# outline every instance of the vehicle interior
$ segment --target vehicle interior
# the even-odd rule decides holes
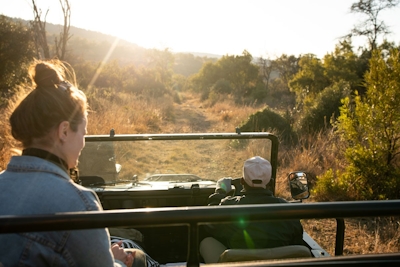
[[[112,237],[119,237],[132,240],[142,247],[154,259],[164,266],[197,266],[205,264],[199,252],[199,243],[204,237],[203,226],[208,223],[237,223],[241,220],[266,220],[266,214],[270,220],[335,218],[337,224],[335,246],[335,255],[331,255],[305,232],[303,236],[304,246],[292,246],[269,249],[227,249],[219,257],[219,265],[236,266],[400,266],[400,257],[399,253],[379,255],[342,256],[345,233],[345,226],[343,218],[351,217],[400,215],[399,207],[400,201],[377,201],[322,203],[301,203],[310,195],[307,174],[299,170],[287,174],[287,187],[292,197],[291,203],[280,205],[269,204],[229,206],[207,206],[208,198],[215,190],[216,181],[223,177],[231,177],[235,188],[232,194],[241,194],[241,186],[238,182],[242,174],[242,165],[245,160],[255,155],[261,156],[271,161],[272,169],[271,191],[275,190],[278,149],[278,138],[270,133],[235,133],[124,135],[115,135],[112,130],[110,135],[86,136],[86,144],[79,161],[79,178],[77,182],[94,190],[102,203],[104,212],[79,212],[32,217],[20,216],[0,216],[0,233],[31,231],[43,231],[67,229],[84,229],[100,227],[108,227]]]
[[[235,189],[232,194],[240,195],[242,187],[240,183],[243,161],[257,155],[269,160],[273,166],[272,181],[269,188],[274,192],[276,180],[278,142],[277,137],[269,133],[237,133],[186,134],[122,135],[116,135],[111,130],[109,136],[86,136],[86,145],[81,154],[78,167],[80,183],[94,190],[98,195],[105,210],[177,207],[207,207],[209,196],[215,192],[216,180],[225,177],[231,177]],[[123,230],[110,228],[111,236],[127,236],[134,231],[138,233],[132,237],[150,255],[162,264],[186,262],[190,248],[187,243],[190,233],[188,225],[160,226],[154,227],[138,227]],[[304,232],[304,246],[262,250],[241,250],[231,249],[224,252],[220,258],[220,262],[244,261],[250,259],[260,259],[304,257],[317,257],[330,256],[308,234]],[[300,171],[291,173],[288,177],[288,189],[292,192],[293,202],[299,202],[309,196],[306,174]],[[207,234],[200,225],[196,234],[199,243]],[[204,261],[200,255],[200,262]]]

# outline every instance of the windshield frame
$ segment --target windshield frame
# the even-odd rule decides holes
[[[118,142],[129,141],[138,142],[142,141],[179,140],[199,140],[238,139],[242,140],[249,139],[268,139],[271,143],[270,160],[272,167],[272,174],[271,178],[273,179],[272,190],[275,194],[275,188],[277,168],[278,154],[278,138],[274,135],[268,132],[251,132],[229,133],[178,133],[156,134],[115,134],[115,130],[111,130],[109,135],[85,135],[85,142],[89,143],[92,142]]]

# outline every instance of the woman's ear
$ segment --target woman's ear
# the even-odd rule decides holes
[[[70,123],[68,121],[64,121],[60,123],[58,127],[58,138],[63,142],[65,142],[68,134],[69,126],[70,128]]]

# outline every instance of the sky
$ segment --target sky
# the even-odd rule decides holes
[[[366,19],[365,15],[350,13],[350,6],[358,0],[170,0],[69,0],[71,7],[71,26],[109,34],[146,48],[167,49],[173,52],[195,52],[222,55],[240,55],[246,49],[253,57],[276,58],[283,54],[296,55],[312,53],[321,58],[326,54],[333,52],[341,37],[349,33],[354,26]],[[33,20],[32,0],[0,0],[0,14],[27,20]],[[384,21],[392,33],[385,38],[400,45],[400,4],[399,6],[381,13],[379,19]],[[63,25],[63,18],[59,0],[34,0],[44,15],[48,9],[46,22]],[[355,38],[352,43],[356,47],[367,44],[367,40],[363,38]]]

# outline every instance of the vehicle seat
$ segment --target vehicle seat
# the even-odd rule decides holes
[[[229,262],[252,261],[259,260],[282,259],[295,258],[301,258],[312,257],[310,250],[306,246],[298,245],[293,245],[289,246],[285,246],[273,248],[263,249],[227,249],[220,255],[218,263]]]

